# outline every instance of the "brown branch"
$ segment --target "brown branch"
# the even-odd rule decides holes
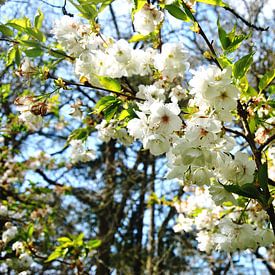
[[[232,13],[236,18],[240,19],[243,23],[249,27],[254,29],[258,31],[266,31],[270,28],[268,27],[265,28],[257,26],[254,24],[250,22],[249,22],[240,15],[233,9],[229,7],[225,6],[226,7],[222,7],[226,10]]]
[[[129,99],[139,100],[140,101],[144,101],[144,99],[138,98],[134,96],[123,93],[124,90],[122,88],[122,92],[115,91],[111,90],[101,87],[95,86],[89,83],[90,82],[81,83],[73,82],[75,81],[66,80],[62,78],[62,81],[68,86],[72,86],[85,87],[94,89],[110,93],[113,93],[117,95],[125,97]],[[48,78],[56,80],[58,80],[58,77],[52,75],[48,75]]]
[[[56,186],[64,187],[64,185],[59,183],[55,181],[50,179],[42,170],[38,169],[36,169],[35,172],[36,172],[41,176],[42,176],[43,179],[50,184]]]
[[[246,139],[248,139],[246,135],[243,133],[236,130],[235,130],[225,127],[222,128],[227,132],[229,132],[235,134],[237,136],[242,137],[246,140],[249,141]]]

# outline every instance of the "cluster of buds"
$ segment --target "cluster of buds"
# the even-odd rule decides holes
[[[39,102],[35,97],[31,96],[24,96],[22,97],[18,97],[16,98],[14,103],[17,107],[20,112],[29,111],[34,115],[39,116],[44,116],[47,114],[48,106],[46,102],[45,101]]]
[[[48,106],[45,100],[44,101],[40,101],[36,98],[32,96],[25,96],[16,98],[14,103],[17,107],[17,108],[21,113],[19,117],[19,120],[23,121],[27,127],[27,128],[34,131],[39,129],[42,125],[42,116],[44,116],[47,114]]]

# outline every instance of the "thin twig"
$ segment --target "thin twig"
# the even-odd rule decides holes
[[[189,9],[191,14],[192,14],[192,20],[197,23],[199,30],[199,32],[198,32],[202,37],[206,43],[212,54],[211,59],[222,71],[222,67],[219,62],[217,58],[217,55],[215,50],[212,44],[207,37],[201,26],[196,18],[192,13],[190,9],[183,0],[182,5],[184,5],[186,9]]]
[[[266,31],[270,28],[268,27],[265,28],[257,26],[254,24],[250,22],[249,22],[240,15],[233,9],[229,7],[225,6],[226,7],[222,7],[226,10],[232,13],[236,18],[240,19],[243,23],[249,27],[254,29],[258,31]]]
[[[114,10],[112,6],[112,4],[110,4],[109,7],[113,22],[116,30],[118,40],[119,38],[120,40],[121,34],[120,36],[120,31],[118,26],[116,16]]]
[[[144,99],[138,98],[134,96],[123,93],[123,89],[122,92],[115,91],[111,90],[101,87],[99,87],[92,85],[88,82],[83,83],[79,83],[72,81],[66,80],[62,78],[62,81],[68,86],[72,86],[85,87],[94,89],[110,93],[113,93],[117,95],[125,97],[129,99],[139,100],[140,101],[144,101]],[[52,75],[48,75],[48,78],[56,80],[58,80],[58,77]]]

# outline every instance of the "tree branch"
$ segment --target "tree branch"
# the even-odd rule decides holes
[[[188,9],[192,15],[192,20],[198,24],[199,32],[198,32],[202,37],[206,43],[208,47],[212,54],[211,59],[222,71],[222,67],[219,62],[217,58],[217,55],[215,50],[212,44],[207,37],[200,24],[193,14],[192,13],[190,9],[190,7],[188,7],[184,1],[182,1],[182,5],[184,5],[186,9]]]
[[[265,28],[257,26],[254,24],[250,22],[249,22],[240,15],[233,9],[229,7],[225,6],[226,7],[222,7],[226,10],[233,14],[236,18],[240,19],[243,23],[249,27],[254,29],[258,31],[266,31],[270,28],[268,27]]]

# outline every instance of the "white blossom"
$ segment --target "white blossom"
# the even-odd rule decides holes
[[[154,31],[162,22],[164,18],[164,13],[156,9],[153,5],[147,4],[145,4],[142,9],[135,13],[133,23],[136,31],[144,35],[147,35]]]

